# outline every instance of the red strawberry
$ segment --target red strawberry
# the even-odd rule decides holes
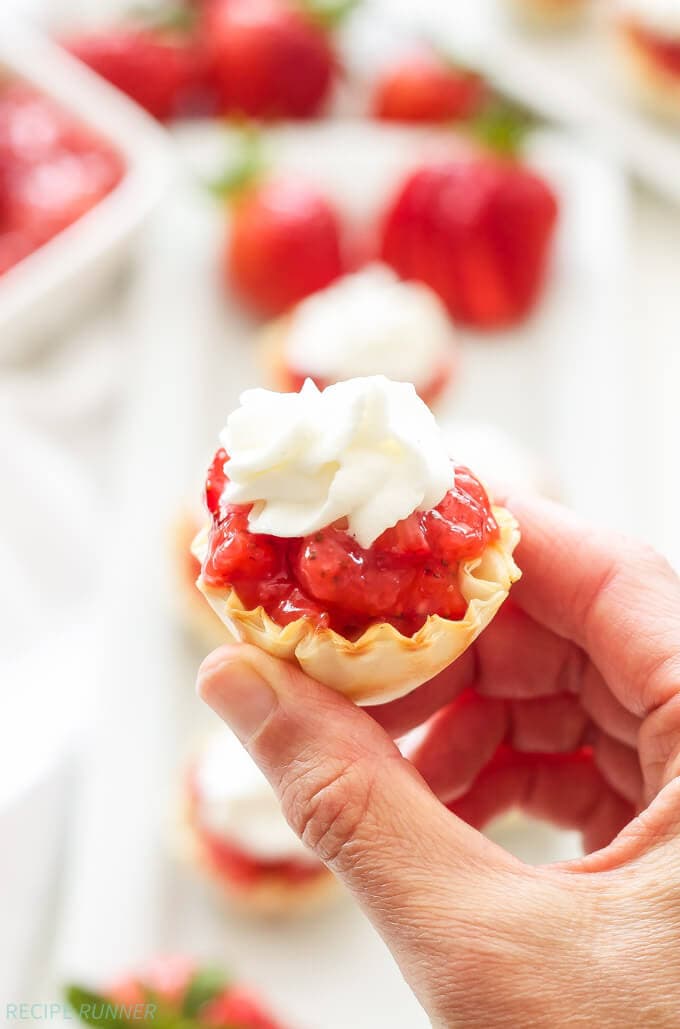
[[[143,29],[111,29],[104,32],[85,35],[68,40],[64,44],[71,53],[161,121],[167,121],[173,117],[201,106],[201,96],[205,91],[198,53],[184,36]]]
[[[344,272],[341,250],[339,218],[324,196],[311,187],[289,179],[274,179],[248,189],[235,200],[230,231],[223,257],[224,278],[246,304],[265,316],[277,315],[308,295],[326,286]]]
[[[527,316],[538,299],[545,276],[558,212],[557,199],[545,180],[519,163],[488,157],[424,165],[407,179],[389,210],[383,226],[382,257],[403,277],[423,281],[439,294],[456,320],[485,329],[510,325]]]
[[[334,76],[335,60],[326,32],[287,0],[206,0],[201,35],[219,97],[219,109],[225,113],[241,114],[258,118],[309,118],[317,113],[327,96]]]
[[[472,72],[454,67],[429,50],[406,57],[387,69],[377,83],[373,99],[373,108],[375,116],[382,119],[409,122],[436,122],[450,120],[463,120],[471,117],[479,111],[488,96],[482,77]]]
[[[199,1021],[201,1025],[216,1027],[233,1026],[239,1029],[282,1029],[280,1023],[274,1021],[251,995],[242,989],[235,988],[227,991],[202,1008],[199,1015]]]

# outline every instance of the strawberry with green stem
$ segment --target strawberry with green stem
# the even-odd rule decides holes
[[[124,24],[76,35],[61,41],[68,51],[162,122],[187,114],[208,113],[214,106],[205,55],[197,44],[196,35],[199,13],[186,4],[172,5],[150,11],[145,9],[138,11]]]
[[[338,70],[338,63],[332,44],[330,29],[354,4],[354,0],[261,0],[204,0],[200,22],[199,38],[209,64],[218,99],[218,107],[222,113],[268,120],[282,118],[305,119],[317,115],[328,97]]]
[[[218,968],[201,968],[194,962],[182,957],[164,957],[155,959],[137,975],[130,976],[100,994],[74,985],[67,988],[66,997],[70,1007],[84,1024],[97,1027],[147,1024],[160,1029],[200,1029],[207,1026],[216,1029],[284,1029],[249,992],[232,985]]]
[[[317,189],[293,176],[266,175],[257,137],[251,130],[244,130],[241,158],[214,187],[214,191],[229,202],[231,218],[221,257],[222,277],[225,287],[256,313],[268,317],[279,315],[310,294],[327,286],[345,271],[339,215],[328,199]]]

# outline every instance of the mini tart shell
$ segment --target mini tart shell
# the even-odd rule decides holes
[[[619,61],[628,83],[636,98],[647,111],[668,120],[680,122],[680,73],[675,74],[665,67],[637,37],[632,24],[628,21],[617,26],[616,37]]]
[[[298,392],[299,382],[291,372],[286,361],[286,339],[291,323],[291,316],[287,315],[272,322],[261,331],[259,339],[259,362],[265,381],[269,388],[282,392]],[[442,360],[432,380],[432,388],[417,390],[420,397],[429,406],[433,406],[441,397],[457,373],[458,360],[453,347],[450,357]]]
[[[362,705],[382,703],[404,696],[437,674],[454,661],[468,648],[491,621],[508,595],[511,586],[521,574],[512,556],[521,536],[514,517],[504,507],[494,507],[493,512],[500,530],[498,538],[487,545],[480,556],[461,564],[459,586],[468,606],[464,619],[455,621],[432,614],[413,637],[405,637],[389,623],[374,623],[355,641],[350,641],[329,628],[315,628],[304,617],[282,627],[273,621],[261,606],[253,610],[245,609],[234,589],[211,587],[199,577],[197,586],[237,641],[250,643],[279,658],[296,663],[308,675]],[[207,550],[208,531],[204,530],[194,541],[193,552],[203,565]]]

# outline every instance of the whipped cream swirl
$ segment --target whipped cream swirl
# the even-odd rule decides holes
[[[441,300],[426,286],[413,282],[402,282],[386,265],[374,264],[355,274],[344,277],[326,289],[301,302],[292,313],[286,334],[286,362],[295,371],[324,381],[335,382],[358,376],[382,374],[397,381],[411,382],[421,389],[431,383],[441,365],[451,353],[455,339],[451,323]]]
[[[344,518],[350,534],[366,549],[386,530],[417,510],[427,511],[438,505],[453,484],[453,471],[446,444],[433,416],[410,383],[396,383],[380,375],[343,381],[321,391],[308,379],[299,393],[281,394],[262,389],[249,390],[241,395],[241,406],[231,414],[219,439],[230,457],[225,467],[230,480],[224,493],[228,502],[253,505],[248,524],[252,532],[290,538],[308,535]]]
[[[639,24],[659,36],[673,40],[680,40],[680,0],[619,0],[619,11],[625,16],[631,17]]]
[[[311,851],[299,840],[282,815],[277,799],[270,785],[235,737],[226,729],[211,737],[195,768],[194,781],[197,791],[197,821],[203,829],[257,859],[267,861],[295,860],[316,865],[318,861]]]

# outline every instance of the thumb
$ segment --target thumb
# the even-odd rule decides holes
[[[528,873],[524,866],[445,809],[381,727],[365,711],[303,674],[298,668],[247,645],[221,647],[204,661],[198,676],[198,693],[233,729],[276,790],[289,823],[306,844],[345,882],[388,943],[417,993],[421,993],[423,969],[434,969],[441,960],[443,941],[457,935],[459,944],[484,929],[484,909],[488,911],[490,931],[499,932],[498,910],[508,911],[508,896],[514,893],[513,881]]]

